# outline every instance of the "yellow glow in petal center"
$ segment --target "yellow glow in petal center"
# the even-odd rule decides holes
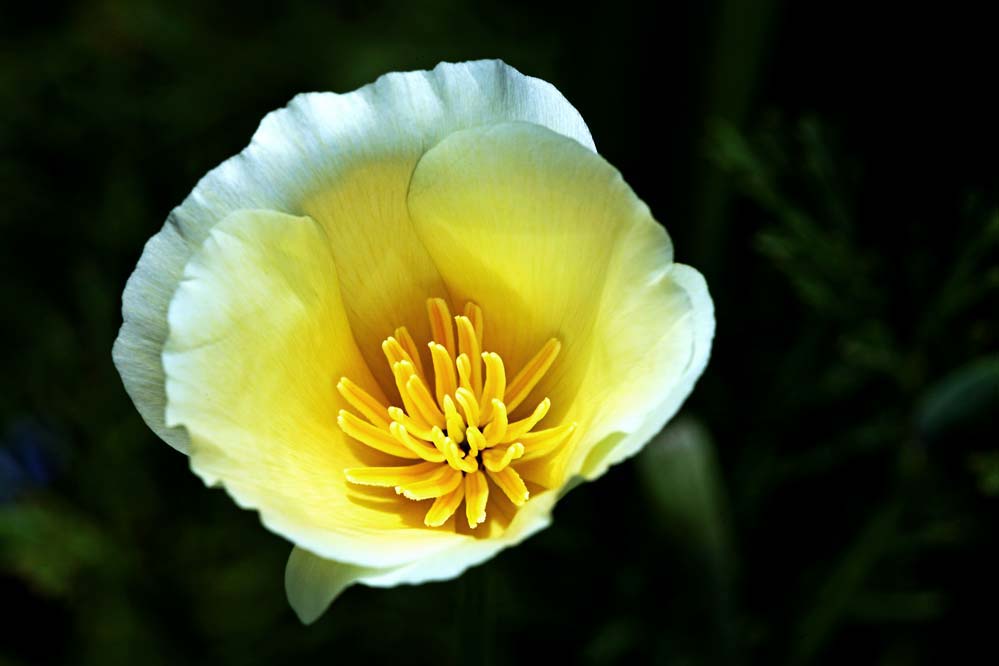
[[[549,457],[571,437],[575,423],[537,431],[533,428],[546,416],[551,404],[547,397],[527,417],[511,422],[508,415],[528,396],[555,361],[562,345],[552,337],[509,383],[502,357],[483,348],[483,313],[475,303],[466,304],[463,315],[452,317],[446,301],[432,297],[427,302],[432,338],[428,345],[433,368],[424,368],[417,346],[404,326],[382,342],[382,349],[392,370],[401,405],[386,406],[344,376],[337,385],[338,392],[361,416],[341,409],[337,423],[348,436],[369,447],[407,462],[397,466],[345,468],[346,479],[353,484],[394,488],[396,492],[413,501],[433,500],[423,520],[428,527],[439,527],[449,520],[464,502],[467,522],[471,529],[485,522],[490,489],[496,489],[517,508],[529,499],[530,491],[516,468],[518,463]]]

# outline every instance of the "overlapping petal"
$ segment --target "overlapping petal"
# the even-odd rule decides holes
[[[172,212],[162,230],[149,240],[123,295],[123,323],[112,354],[129,393],[147,424],[169,444],[186,453],[190,443],[184,429],[165,425],[166,398],[161,352],[167,337],[167,308],[188,262],[218,222],[240,209],[267,209],[294,215],[308,215],[326,228],[352,329],[359,339],[381,340],[395,322],[417,321],[426,294],[439,292],[440,282],[436,269],[415,237],[406,214],[405,195],[414,165],[427,149],[455,130],[515,119],[540,124],[592,148],[592,138],[578,113],[551,84],[522,74],[498,60],[455,64],[443,63],[432,71],[387,74],[374,83],[347,94],[317,93],[298,95],[288,106],[265,117],[247,149],[208,173],[184,202]],[[380,351],[361,349],[372,368]]]
[[[336,425],[337,410],[347,406],[334,387],[337,378],[346,373],[378,399],[385,401],[351,335],[325,230],[311,219],[267,211],[237,211],[214,227],[200,250],[190,259],[169,309],[170,332],[163,355],[167,395],[166,424],[185,427],[191,439],[191,468],[209,484],[222,483],[241,507],[259,509],[262,521],[275,531],[321,555],[376,567],[394,566],[447,548],[462,536],[424,528],[419,507],[390,491],[362,490],[348,484],[342,471],[347,467],[393,464],[394,459],[349,440]]]
[[[672,247],[667,234],[611,165],[576,142],[539,126],[523,123],[505,123],[453,133],[427,153],[416,168],[409,194],[410,212],[417,230],[455,301],[475,299],[490,315],[486,323],[486,345],[518,367],[551,336],[563,341],[559,362],[523,405],[521,413],[548,395],[553,406],[544,423],[579,422],[576,440],[562,451],[557,465],[545,460],[527,465],[527,477],[547,487],[560,487],[575,472],[593,479],[611,464],[636,451],[676,410],[705,366],[713,332],[713,311],[702,277],[690,267],[672,264]]]

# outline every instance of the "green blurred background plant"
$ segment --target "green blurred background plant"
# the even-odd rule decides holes
[[[118,664],[343,662],[510,663],[550,650],[572,663],[765,664],[957,664],[991,652],[999,586],[999,436],[999,219],[994,60],[988,17],[964,7],[926,15],[884,7],[724,1],[648,6],[435,1],[210,5],[206,3],[108,0],[0,8],[0,163],[4,328],[0,439],[0,664]],[[559,87],[586,117],[599,148],[669,227],[680,259],[705,272],[717,306],[718,334],[713,361],[681,416],[639,456],[564,498],[552,528],[455,581],[389,590],[352,589],[312,628],[299,625],[284,600],[282,573],[289,546],[188,472],[185,459],[154,439],[131,405],[110,362],[122,288],[144,244],[205,171],[243,147],[263,114],[306,90],[352,90],[384,73],[479,57],[498,57]]]

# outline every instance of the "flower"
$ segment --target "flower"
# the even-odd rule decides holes
[[[391,73],[350,94],[307,93],[266,117],[247,148],[206,175],[148,244],[122,295],[124,321],[112,354],[128,392],[151,429],[189,457],[191,469],[210,485],[223,485],[239,506],[258,510],[264,525],[294,543],[285,576],[289,601],[304,622],[315,620],[347,585],[384,586],[450,578],[548,525],[555,502],[575,479],[592,479],[638,450],[675,413],[706,365],[714,329],[713,308],[704,281],[694,269],[673,262],[670,238],[617,172],[598,155],[582,118],[554,87],[497,61],[440,65],[431,72]]]

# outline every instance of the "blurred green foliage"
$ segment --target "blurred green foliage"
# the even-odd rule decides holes
[[[989,22],[970,13],[959,21],[843,7],[834,12],[801,4],[723,2],[601,8],[490,2],[238,4],[103,1],[5,6],[0,21],[0,165],[4,330],[0,439],[0,664],[230,664],[312,662],[512,663],[551,650],[571,663],[749,664],[964,663],[990,650],[999,586],[999,438],[994,424],[999,393],[999,231],[994,108],[987,105]],[[572,491],[559,505],[552,528],[455,581],[387,590],[352,588],[312,627],[300,627],[285,602],[282,577],[289,545],[189,473],[185,459],[155,439],[134,411],[109,360],[122,288],[147,238],[209,168],[243,148],[261,116],[303,90],[350,90],[387,71],[429,67],[439,61],[493,56],[555,83],[583,113],[601,150],[668,226],[680,259],[704,271],[717,306],[718,334],[711,364],[684,413],[637,458]],[[922,49],[928,33],[954,43],[941,53]]]

